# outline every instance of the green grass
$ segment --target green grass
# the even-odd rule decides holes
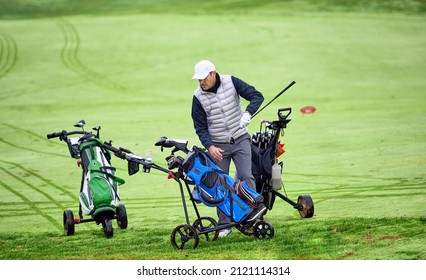
[[[233,1],[186,1],[0,1],[0,250],[0,259],[260,259],[328,260],[355,259],[405,260],[426,259],[425,233],[426,163],[426,100],[424,96],[426,88],[426,26],[424,1],[309,1]],[[122,201],[126,205],[129,217],[129,229],[116,230],[112,239],[105,239],[99,227],[93,223],[77,225],[75,236],[65,237],[62,230],[62,213],[67,207],[77,213],[81,174],[63,142],[46,139],[46,134],[64,129],[70,130],[76,121],[85,118],[89,128],[101,124],[101,137],[144,156],[147,151],[152,150],[155,162],[165,165],[166,152],[162,153],[153,143],[161,136],[188,140],[190,144],[199,144],[190,119],[190,106],[195,83],[191,79],[194,63],[203,58],[212,59],[221,73],[233,74],[256,86],[268,102],[291,81],[297,81],[292,88],[255,118],[249,128],[251,133],[257,132],[259,119],[275,120],[277,108],[293,107],[291,119],[284,138],[286,153],[282,156],[285,166],[283,178],[288,197],[294,199],[305,193],[311,194],[315,204],[315,217],[301,221],[298,213],[287,203],[278,200],[266,217],[275,227],[275,236],[271,241],[259,242],[236,231],[229,237],[215,242],[203,242],[193,251],[177,252],[170,246],[169,236],[174,227],[185,222],[177,185],[159,171],[127,177],[126,163],[117,158],[112,161],[126,182],[121,189]],[[298,110],[305,105],[317,106],[316,114],[303,116]],[[199,207],[203,214],[215,217],[214,208]]]
[[[314,219],[303,221],[293,219],[284,223],[274,219],[277,233],[273,239],[266,241],[256,241],[251,237],[234,233],[226,238],[211,242],[201,242],[195,250],[177,251],[171,248],[168,238],[170,231],[167,226],[161,227],[148,226],[142,227],[135,225],[124,231],[117,231],[115,237],[111,239],[102,238],[102,233],[95,228],[77,225],[75,236],[67,237],[62,235],[58,232],[42,233],[11,233],[2,235],[4,252],[1,257],[5,259],[32,259],[55,260],[67,259],[78,260],[82,259],[101,260],[154,260],[158,259],[169,260],[190,260],[194,259],[205,260],[213,259],[226,260],[236,260],[240,259],[255,260],[354,260],[362,259],[375,260],[391,260],[398,259],[411,260],[424,259],[425,221],[417,219],[389,218],[376,219],[356,218],[351,220],[341,219],[334,219],[322,220]]]
[[[200,15],[223,14],[231,15],[262,14],[277,14],[279,15],[296,12],[355,12],[370,13],[374,14],[384,12],[384,13],[423,14],[426,12],[426,3],[421,0],[363,0],[359,1],[335,0],[325,0],[321,1],[309,0],[275,0],[271,1],[253,0],[236,0],[200,1],[192,0],[184,1],[162,0],[112,0],[94,0],[90,1],[78,0],[69,1],[63,0],[50,1],[46,0],[39,1],[25,0],[14,1],[0,0],[1,17],[6,18],[39,17],[54,17],[66,15],[76,15],[135,14],[196,14]]]

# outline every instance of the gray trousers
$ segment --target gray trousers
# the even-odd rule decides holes
[[[254,190],[256,190],[255,180],[252,174],[252,159],[251,146],[250,142],[251,140],[249,134],[246,134],[241,137],[237,139],[234,144],[224,143],[214,143],[214,147],[220,148],[225,151],[222,153],[223,157],[222,161],[216,163],[216,165],[222,169],[225,173],[229,174],[230,164],[232,159],[236,169],[236,178],[242,181],[246,181],[248,187]],[[230,223],[230,219],[219,210],[219,207],[217,213],[219,218],[218,223],[223,224]]]

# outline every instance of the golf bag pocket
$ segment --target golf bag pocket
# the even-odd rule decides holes
[[[211,207],[216,207],[228,217],[232,218],[233,221],[238,222],[242,221],[245,216],[249,213],[252,208],[237,195],[234,193],[230,192],[230,190],[222,186],[219,186],[215,188],[217,190],[215,198],[208,193],[203,186],[197,186],[195,190],[196,190],[198,199],[205,205]]]
[[[273,146],[271,145],[264,149],[260,149],[252,144],[251,146],[252,154],[252,173],[255,179],[255,180],[259,180],[270,179],[272,175],[272,168],[275,158],[273,151]]]
[[[240,197],[247,203],[251,206],[253,207],[257,207],[259,203],[263,203],[263,196],[248,187],[245,181],[237,181],[234,186],[236,194]]]
[[[236,222],[240,222],[252,209],[249,205],[240,198],[235,192],[233,185],[234,185],[234,181],[230,176],[225,173],[218,167],[214,163],[206,154],[199,152],[195,157],[191,154],[191,164],[188,164],[189,170],[186,170],[186,175],[195,182],[197,197],[206,206],[219,208],[224,214]]]
[[[187,174],[196,182],[198,182],[196,189],[198,197],[202,203],[210,207],[219,207],[226,202],[226,198],[228,194],[230,186],[226,175],[216,170],[203,166],[198,166],[200,160],[196,159],[195,161],[196,163],[193,170],[201,170],[205,171],[201,173],[200,172],[201,176],[197,176],[191,171]]]
[[[84,214],[89,215],[93,214],[97,209],[104,207],[110,207],[114,208],[118,206],[119,202],[118,196],[111,185],[105,177],[101,176],[95,176],[86,179],[79,197],[82,208]]]
[[[111,188],[109,184],[105,178],[100,176],[95,176],[90,179],[89,183],[92,195],[93,203],[95,205],[98,207],[109,206],[115,206],[113,202],[113,196],[111,192]]]
[[[230,193],[226,198],[224,202],[221,206],[218,207],[226,216],[231,218],[232,220],[233,221],[238,223],[244,220],[245,217],[251,212],[252,208],[252,207],[243,201],[239,196],[234,193]]]

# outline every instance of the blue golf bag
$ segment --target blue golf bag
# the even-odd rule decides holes
[[[182,165],[186,175],[194,181],[196,185],[194,189],[193,196],[204,204],[210,207],[217,207],[234,222],[238,223],[243,222],[258,205],[263,202],[263,196],[248,187],[245,181],[236,181],[217,166],[207,153],[195,147],[193,150],[188,153]]]

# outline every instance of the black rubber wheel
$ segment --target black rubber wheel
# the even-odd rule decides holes
[[[107,218],[103,220],[102,221],[102,225],[105,237],[108,238],[112,238],[113,236],[113,231],[112,220]]]
[[[120,203],[118,207],[116,209],[117,220],[117,224],[118,228],[122,229],[126,229],[128,226],[128,222],[126,209],[124,205]]]
[[[244,224],[246,225],[240,224],[238,224],[234,227],[237,229],[242,233],[245,235],[249,236],[253,235],[253,228],[249,225],[251,224]]]
[[[70,210],[68,209],[64,211],[63,216],[63,220],[64,232],[66,236],[74,235],[75,230],[74,217],[73,212]]]
[[[299,213],[302,218],[311,218],[314,214],[314,206],[312,198],[311,199],[310,195],[304,194],[306,195],[300,195],[298,198],[297,204],[299,207]]]
[[[259,220],[261,221],[256,222],[253,227],[253,234],[256,239],[263,240],[271,239],[274,235],[274,229],[271,223],[267,222],[269,221]]]
[[[197,232],[196,230],[192,225],[188,224],[181,224],[174,229],[171,234],[171,243],[174,248],[178,250],[191,249],[195,249],[198,245],[199,241],[199,237]]]
[[[193,224],[193,226],[197,231],[200,238],[201,240],[204,236],[206,241],[214,241],[218,238],[219,234],[219,230],[206,232],[203,233],[203,231],[212,229],[217,228],[218,224],[213,217],[200,217],[200,218],[196,220]]]

